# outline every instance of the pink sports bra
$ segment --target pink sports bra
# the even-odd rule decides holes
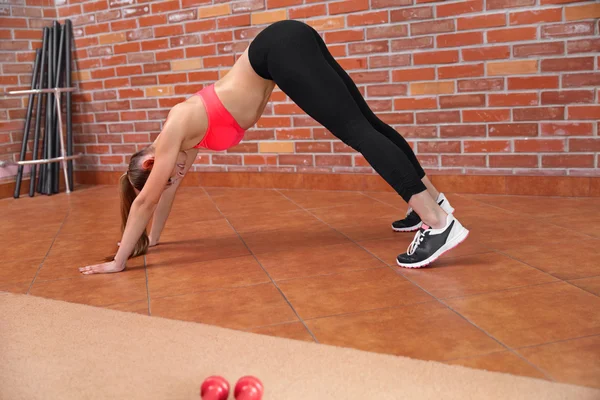
[[[203,101],[208,117],[208,124],[206,133],[203,139],[193,148],[204,148],[216,151],[224,151],[238,144],[243,139],[245,132],[230,113],[224,106],[218,97],[214,88],[214,84],[205,87],[195,94],[200,96]]]

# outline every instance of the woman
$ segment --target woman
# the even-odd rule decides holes
[[[469,233],[452,215],[453,210],[446,199],[431,184],[407,142],[392,128],[376,117],[349,76],[333,58],[319,35],[311,26],[298,21],[286,20],[272,24],[259,33],[225,77],[172,108],[163,129],[153,144],[132,156],[127,173],[121,177],[123,235],[118,252],[111,262],[79,268],[83,274],[119,272],[123,270],[129,257],[143,254],[149,246],[156,244],[169,212],[178,186],[195,159],[199,148],[221,151],[238,144],[246,131],[258,121],[276,85],[294,101],[298,106],[342,141],[363,155],[367,161],[410,206],[405,220],[393,222],[392,229],[399,231],[418,230],[407,252],[398,256],[397,262],[401,267],[416,268],[425,266],[464,240]],[[153,213],[154,218],[149,238],[145,229]]]

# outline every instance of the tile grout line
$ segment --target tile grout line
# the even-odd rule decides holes
[[[48,250],[40,263],[35,275],[32,280],[26,294],[29,295],[32,288],[44,264],[44,263],[48,256],[55,242],[71,211],[71,205],[69,205],[69,207],[65,216],[52,241],[48,249]]]
[[[234,231],[238,237],[267,276],[292,310],[298,319],[302,324],[311,336],[316,343],[320,343],[316,337],[306,324],[305,322],[300,316],[297,311],[283,292],[276,282],[271,276],[258,259],[254,253],[250,249],[247,244],[241,236],[233,226],[227,217],[223,214],[218,206],[209,194],[204,187],[201,187],[210,200],[221,214],[223,217]]]
[[[514,353],[514,351],[503,343],[498,339],[491,335],[486,331],[475,324],[452,308],[442,300],[433,295],[409,278],[400,271],[393,268],[380,258],[366,249],[361,245],[342,233],[338,231],[342,235],[347,237],[351,242],[360,247],[365,251],[385,264],[394,272],[400,275],[432,297],[434,299],[443,305],[458,316],[496,342],[507,350]],[[529,364],[545,376],[554,381],[554,379],[539,368],[528,361],[529,360],[523,359]],[[317,216],[313,214],[313,215],[327,225],[332,229],[337,231],[336,229],[322,220]],[[302,208],[301,206],[290,199],[293,202]],[[521,356],[515,353],[518,357],[522,358]]]

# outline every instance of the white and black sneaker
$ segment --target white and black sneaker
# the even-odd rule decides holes
[[[453,215],[448,214],[445,227],[440,229],[433,229],[426,225],[422,224],[419,230],[416,234],[406,253],[402,254],[397,257],[397,264],[402,267],[407,268],[420,268],[429,265],[446,252],[452,249],[465,240],[469,232]]]
[[[405,218],[401,220],[396,221],[392,223],[392,229],[397,232],[411,232],[417,230],[421,227],[422,223],[421,219],[415,211],[410,207],[409,207]],[[439,193],[437,200],[439,206],[448,214],[453,214],[455,210],[450,204],[448,200],[443,193]]]

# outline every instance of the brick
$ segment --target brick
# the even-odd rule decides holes
[[[532,44],[517,45],[513,46],[513,53],[514,57],[525,57],[545,55],[557,55],[564,54],[565,47],[563,42],[552,42],[548,43]]]
[[[353,55],[358,54],[380,53],[384,53],[388,52],[388,41],[371,41],[373,42],[350,43],[348,46],[349,54]]]
[[[230,27],[249,26],[250,24],[250,14],[241,14],[243,15],[238,15],[230,17],[222,18],[217,19],[217,25],[219,29],[230,28]]]
[[[404,37],[408,36],[408,25],[389,25],[387,26],[367,28],[367,39],[372,40],[370,39],[391,38]]]
[[[433,37],[429,36],[430,37],[426,37],[403,39],[397,39],[391,41],[391,51],[401,51],[417,49],[433,48]]]
[[[377,11],[375,12],[371,12],[352,15],[347,15],[347,22],[349,27],[356,26],[361,26],[379,24],[383,24],[388,23],[388,15],[387,11]]]
[[[496,153],[511,152],[511,142],[508,140],[472,140],[464,142],[464,153]]]
[[[494,168],[538,168],[538,155],[489,155],[489,167]]]
[[[562,75],[562,87],[573,87],[596,86],[600,86],[600,72],[594,72],[590,73],[568,74]]]
[[[169,62],[164,62],[160,63],[152,64],[147,64],[143,65],[143,69],[145,74],[152,73],[168,71],[170,71],[170,67],[171,67]]]
[[[452,47],[467,46],[479,44],[483,43],[483,32],[466,32],[464,33],[446,34],[437,36],[437,47]]]
[[[365,58],[345,58],[343,59],[339,59],[338,62],[342,68],[346,71],[357,70],[361,70],[366,69],[367,65],[367,59]]]
[[[405,8],[401,9],[391,10],[390,15],[390,22],[397,22],[414,20],[418,20],[429,19],[433,18],[433,7],[415,7],[413,8]]]
[[[486,28],[506,26],[506,15],[503,13],[499,14],[493,14],[471,17],[462,17],[457,19],[457,30],[467,30],[482,29]]]
[[[581,36],[594,35],[594,22],[576,22],[574,23],[565,23],[561,24],[545,25],[541,27],[541,38],[553,38],[562,37]]]
[[[262,116],[257,123],[257,127],[262,128],[287,127],[291,126],[291,121],[289,117],[274,117]],[[294,126],[297,126],[295,122]]]
[[[169,36],[175,36],[182,35],[183,33],[183,29],[182,25],[166,25],[168,26],[163,26],[155,27],[154,30],[154,35],[156,38]]]
[[[366,72],[358,72],[350,73],[352,80],[357,84],[374,82],[377,83],[387,82],[389,79],[389,71],[368,71]]]
[[[301,7],[289,8],[289,15],[290,19],[301,19],[327,15],[327,9],[325,4],[314,5]]]
[[[485,137],[486,131],[486,125],[478,125],[470,124],[468,125],[440,125],[440,137],[444,138],[449,137]]]
[[[464,92],[487,91],[496,91],[504,89],[504,78],[495,78],[493,79],[480,79],[460,80],[457,82],[458,88],[458,92]]]
[[[517,108],[513,109],[513,121],[532,121],[555,120],[564,120],[564,107],[537,107],[535,108]]]
[[[455,25],[454,20],[444,20],[442,21],[432,21],[411,23],[410,28],[411,35],[414,36],[436,33],[453,32],[455,29]]]
[[[328,2],[328,10],[330,15],[350,13],[367,10],[369,9],[369,0],[342,0],[344,1]]]
[[[561,4],[578,2],[587,1],[585,0],[540,0],[540,4],[542,5],[555,4]]]
[[[376,97],[380,96],[384,97],[399,96],[405,96],[407,93],[407,85],[401,84],[384,84],[380,85],[367,85],[367,93],[369,97]],[[399,98],[394,100],[400,100]]]
[[[280,165],[313,165],[313,155],[281,155],[278,157]]]
[[[264,153],[294,153],[294,142],[260,142],[259,145],[259,152]]]
[[[153,38],[153,32],[152,28],[143,28],[141,29],[137,29],[130,31],[125,34],[128,41],[134,41]]]
[[[108,9],[108,4],[106,0],[102,0],[102,1],[91,2],[87,2],[83,4],[83,13],[89,13]],[[75,13],[78,14],[80,13]]]
[[[567,21],[600,18],[600,4],[596,3],[589,4],[572,6],[565,7],[565,18]]]
[[[454,155],[450,156],[448,155],[444,155],[440,157],[442,161],[442,166],[447,167],[459,166],[464,167],[485,167],[486,163],[486,156],[458,155]]]
[[[269,11],[257,12],[251,14],[251,21],[252,25],[257,25],[273,23],[274,22],[287,19],[287,15],[286,10],[277,10],[273,11]]]
[[[573,138],[569,140],[569,152],[600,152],[600,139],[596,138],[579,139]]]
[[[521,106],[533,106],[538,105],[538,93],[511,93],[507,94],[488,94],[488,102],[490,107]]]
[[[471,13],[483,11],[483,0],[470,0],[468,1],[464,1],[452,3],[442,4],[436,6],[436,17],[439,18]]]
[[[488,0],[486,4],[488,10],[502,9],[529,6],[535,5],[536,0]]]
[[[369,57],[369,67],[372,68],[396,67],[403,66],[410,66],[410,54],[398,54],[396,55],[373,56]]]
[[[276,138],[279,140],[306,139],[307,140],[312,138],[312,131],[308,128],[293,128],[289,129],[276,129]]]
[[[538,135],[538,123],[507,123],[505,124],[489,124],[489,136],[492,137],[534,137]]]
[[[479,61],[483,60],[504,59],[510,57],[510,46],[491,46],[489,47],[472,48],[462,49],[463,61]]]
[[[440,108],[444,109],[445,108],[481,107],[485,107],[486,99],[484,94],[465,94],[467,95],[439,96]]]
[[[600,52],[600,38],[596,38],[592,39],[572,40],[567,42],[567,53],[570,54],[578,53],[595,52]]]
[[[352,166],[352,155],[315,155],[315,166]]]
[[[167,23],[167,16],[165,15],[153,15],[151,16],[143,17],[138,19],[139,26],[142,27],[147,27],[151,26],[162,25]]]
[[[542,105],[552,104],[560,104],[583,103],[593,103],[595,98],[595,94],[593,90],[564,90],[562,91],[550,91],[542,92],[541,95]]]
[[[397,7],[411,5],[413,4],[413,0],[372,0],[371,3],[371,7],[374,8],[380,8]]]
[[[40,31],[36,30],[14,30],[14,39],[31,39],[37,40],[40,39],[41,35]],[[11,30],[4,30],[0,36],[0,38],[7,39],[13,39],[11,35]]]
[[[207,43],[216,43],[230,41],[232,40],[232,32],[230,31],[226,31],[224,32],[214,32],[210,33],[202,34],[201,38],[201,42],[206,44]]]
[[[137,29],[137,23],[135,19],[126,19],[128,20],[115,21],[110,23],[111,31],[116,31],[133,29]]]
[[[552,9],[545,9],[539,10],[518,12],[514,12],[509,15],[509,19],[510,25],[523,25],[538,24],[542,22],[557,22],[561,21],[562,17],[562,8],[554,8]]]
[[[341,30],[343,31],[330,32],[326,32],[324,36],[325,36],[325,43],[344,43],[356,41],[360,41],[364,40],[364,31],[360,30]]]
[[[438,66],[438,79],[448,79],[466,77],[478,77],[484,75],[484,66],[483,62],[478,64],[472,64],[452,66]]]
[[[303,0],[266,0],[266,4],[267,8],[271,9],[276,8],[288,7],[301,4],[303,3]],[[296,17],[292,17],[290,18],[294,18]]]
[[[119,98],[123,99],[124,98],[128,98],[143,97],[144,95],[144,90],[140,89],[121,89],[117,92],[119,92]]]
[[[394,110],[406,110],[429,109],[437,109],[437,99],[434,97],[422,97],[420,98],[398,98],[394,99]]]
[[[187,33],[191,33],[203,31],[210,31],[216,29],[216,21],[213,19],[209,20],[205,20],[193,22],[189,22],[185,24],[185,32]]]
[[[216,71],[198,71],[194,72],[189,72],[188,75],[188,82],[201,82],[205,81],[212,82],[218,80],[218,72]]]
[[[534,74],[538,72],[538,60],[524,60],[522,61],[491,62],[487,63],[487,72],[488,76],[509,75],[513,75]]]
[[[479,110],[463,110],[462,113],[463,122],[495,122],[510,121],[510,109],[481,109]]]
[[[425,52],[414,53],[413,58],[413,65],[442,64],[454,63],[459,61],[459,55],[458,50],[449,50],[445,51],[441,51]]]
[[[179,1],[175,0],[167,0],[169,1],[164,1],[159,3],[155,3],[151,5],[151,11],[153,14],[157,14],[170,11],[174,11],[179,9]]]
[[[194,70],[202,68],[202,61],[201,57],[196,59],[175,60],[171,62],[171,70],[174,71],[190,70]]]
[[[399,134],[406,138],[437,138],[437,131],[436,126],[400,126],[395,129]]]
[[[108,69],[103,69],[91,71],[91,75],[92,79],[103,79],[113,77],[115,76],[115,69],[113,68],[106,68]]]
[[[418,142],[417,145],[418,153],[421,154],[433,153],[437,154],[442,153],[461,153],[461,141],[432,141],[430,142]]]
[[[414,124],[414,117],[412,112],[401,113],[399,112],[395,112],[393,113],[379,113],[378,116],[381,120],[387,124],[391,125],[402,124]]]
[[[565,149],[565,139],[528,139],[524,140],[514,140],[514,151],[518,153],[527,152],[525,153],[558,152],[563,152]]]
[[[558,88],[559,84],[559,76],[533,76],[531,77],[512,77],[508,78],[508,90],[540,89],[547,89]]]
[[[542,155],[542,167],[547,168],[594,168],[594,155],[579,155]]]
[[[201,5],[209,3],[211,3],[211,1],[209,0],[182,0],[182,8],[186,8],[191,7],[197,5]]]
[[[573,120],[600,120],[600,105],[593,106],[568,106],[568,119]]]
[[[410,92],[412,96],[431,94],[445,94],[454,93],[454,81],[447,81],[445,82],[430,82],[410,83]]]
[[[184,21],[194,20],[198,17],[197,16],[196,10],[184,10],[186,11],[181,11],[169,14],[168,14],[167,18],[169,23],[178,23]]]
[[[5,50],[28,50],[30,49],[28,41],[3,41],[1,42],[0,43],[0,51]]]
[[[541,123],[541,136],[592,136],[594,133],[594,127],[593,123],[575,122],[558,122],[554,123]]]
[[[169,48],[169,40],[165,38],[161,39],[160,39],[145,41],[141,42],[141,47],[142,51],[150,51]]]
[[[519,41],[524,41],[535,40],[537,37],[537,27],[520,27],[518,28],[510,28],[504,29],[490,30],[486,32],[487,42],[490,43],[499,43]]]
[[[331,142],[320,142],[313,141],[309,142],[295,142],[295,149],[296,153],[331,153]]]
[[[541,72],[575,71],[584,70],[594,70],[594,57],[588,57],[564,58],[559,58],[547,59],[541,60]],[[564,85],[564,79],[563,82]]]
[[[121,87],[128,86],[129,82],[129,78],[116,78],[114,79],[106,79],[104,82],[104,86],[106,89],[111,88],[116,88]]]
[[[198,35],[187,35],[189,36],[173,37],[169,39],[170,45],[170,47],[174,47],[187,46],[198,44],[200,43],[200,39]],[[210,46],[213,47],[214,49],[214,46]]]
[[[434,111],[432,112],[421,112],[416,114],[416,120],[418,124],[430,124],[447,123],[460,122],[460,111]]]

